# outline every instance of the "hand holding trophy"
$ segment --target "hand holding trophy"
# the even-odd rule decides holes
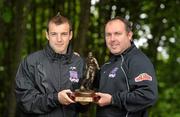
[[[99,99],[98,98],[95,94],[95,91],[91,89],[94,79],[96,72],[96,71],[100,69],[98,63],[96,59],[93,55],[91,51],[90,53],[89,51],[88,56],[86,60],[86,66],[85,77],[81,83],[80,89],[75,90],[75,92],[69,96],[74,100],[74,101],[79,102],[82,104],[87,104],[91,102],[95,102]]]

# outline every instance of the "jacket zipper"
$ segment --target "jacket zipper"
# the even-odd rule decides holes
[[[121,63],[121,69],[123,72],[125,76],[126,84],[128,91],[129,93],[130,89],[129,86],[128,79],[127,75],[123,67],[122,67],[124,60],[124,58],[122,54],[121,56],[121,60],[122,58]],[[129,113],[128,111],[126,114],[126,117],[128,117]]]
[[[59,90],[62,91],[62,87],[61,82],[62,78],[61,80],[62,77],[61,75],[62,75],[61,71],[62,73],[62,60],[61,59],[63,58],[60,58],[59,65],[59,81],[58,79],[59,83]],[[63,117],[66,117],[65,112],[64,105],[62,105],[62,109]]]

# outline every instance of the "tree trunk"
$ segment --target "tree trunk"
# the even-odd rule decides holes
[[[99,57],[99,64],[101,65],[105,62],[105,54],[106,56],[108,51],[106,51],[107,49],[105,42],[104,35],[104,28],[106,21],[110,19],[111,15],[111,9],[109,9],[106,8],[107,5],[110,5],[110,8],[111,8],[112,5],[109,4],[111,3],[110,1],[112,0],[100,0],[99,5],[98,3],[99,11],[99,17],[98,21],[99,25],[99,29],[98,31],[100,32],[96,32],[100,35],[98,35],[99,39],[100,39],[104,40],[104,44],[103,42],[101,45],[103,48],[102,54],[101,52],[97,52],[99,53],[97,57],[98,59]],[[102,56],[103,54],[104,56]]]
[[[86,41],[88,29],[89,27],[90,11],[91,1],[89,0],[80,0],[80,6],[81,4],[80,8],[81,8],[79,20],[79,25],[76,40],[75,38],[73,45],[74,43],[74,47],[77,52],[78,52],[82,55],[84,55],[86,49],[85,48],[87,47],[87,43],[86,42],[88,41]]]
[[[4,63],[5,71],[7,75],[6,74],[8,81],[8,87],[7,87],[9,92],[6,92],[7,102],[6,108],[4,114],[4,116],[10,117],[14,117],[16,112],[16,104],[14,92],[14,80],[17,69],[17,64],[19,63],[21,54],[23,38],[24,36],[24,27],[25,29],[24,22],[24,13],[23,9],[25,5],[26,1],[22,0],[18,1],[10,1],[7,3],[6,3],[9,8],[11,8],[12,16],[13,17],[11,22],[10,23],[6,25],[6,28],[4,33],[4,37],[6,39],[6,43],[8,43],[8,45],[6,49],[5,48]],[[13,26],[14,30],[12,28]],[[9,3],[10,2],[12,3]],[[10,30],[11,29],[13,30]]]
[[[32,30],[33,34],[33,45],[31,49],[30,48],[31,52],[33,50],[37,50],[37,33],[36,20],[36,16],[37,18],[36,13],[37,13],[36,6],[36,1],[34,0],[32,2],[32,28],[33,32]]]

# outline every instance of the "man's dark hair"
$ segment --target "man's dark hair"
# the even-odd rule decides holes
[[[68,23],[70,28],[70,31],[72,31],[72,25],[69,19],[61,15],[60,15],[59,11],[58,14],[50,19],[48,22],[47,27],[47,33],[49,30],[49,24],[51,23],[55,23],[56,25],[65,24],[63,23]]]
[[[115,20],[119,20],[123,22],[125,25],[126,31],[128,32],[132,31],[132,27],[129,21],[124,18],[120,17],[121,16],[117,16],[107,21],[105,26],[110,22]]]

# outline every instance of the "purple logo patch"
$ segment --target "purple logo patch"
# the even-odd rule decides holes
[[[70,78],[69,78],[71,82],[79,82],[78,74],[75,68],[73,70],[72,68],[69,72],[70,74]]]
[[[113,68],[113,69],[109,74],[109,78],[114,78],[116,75],[116,73],[119,68],[117,67]]]

